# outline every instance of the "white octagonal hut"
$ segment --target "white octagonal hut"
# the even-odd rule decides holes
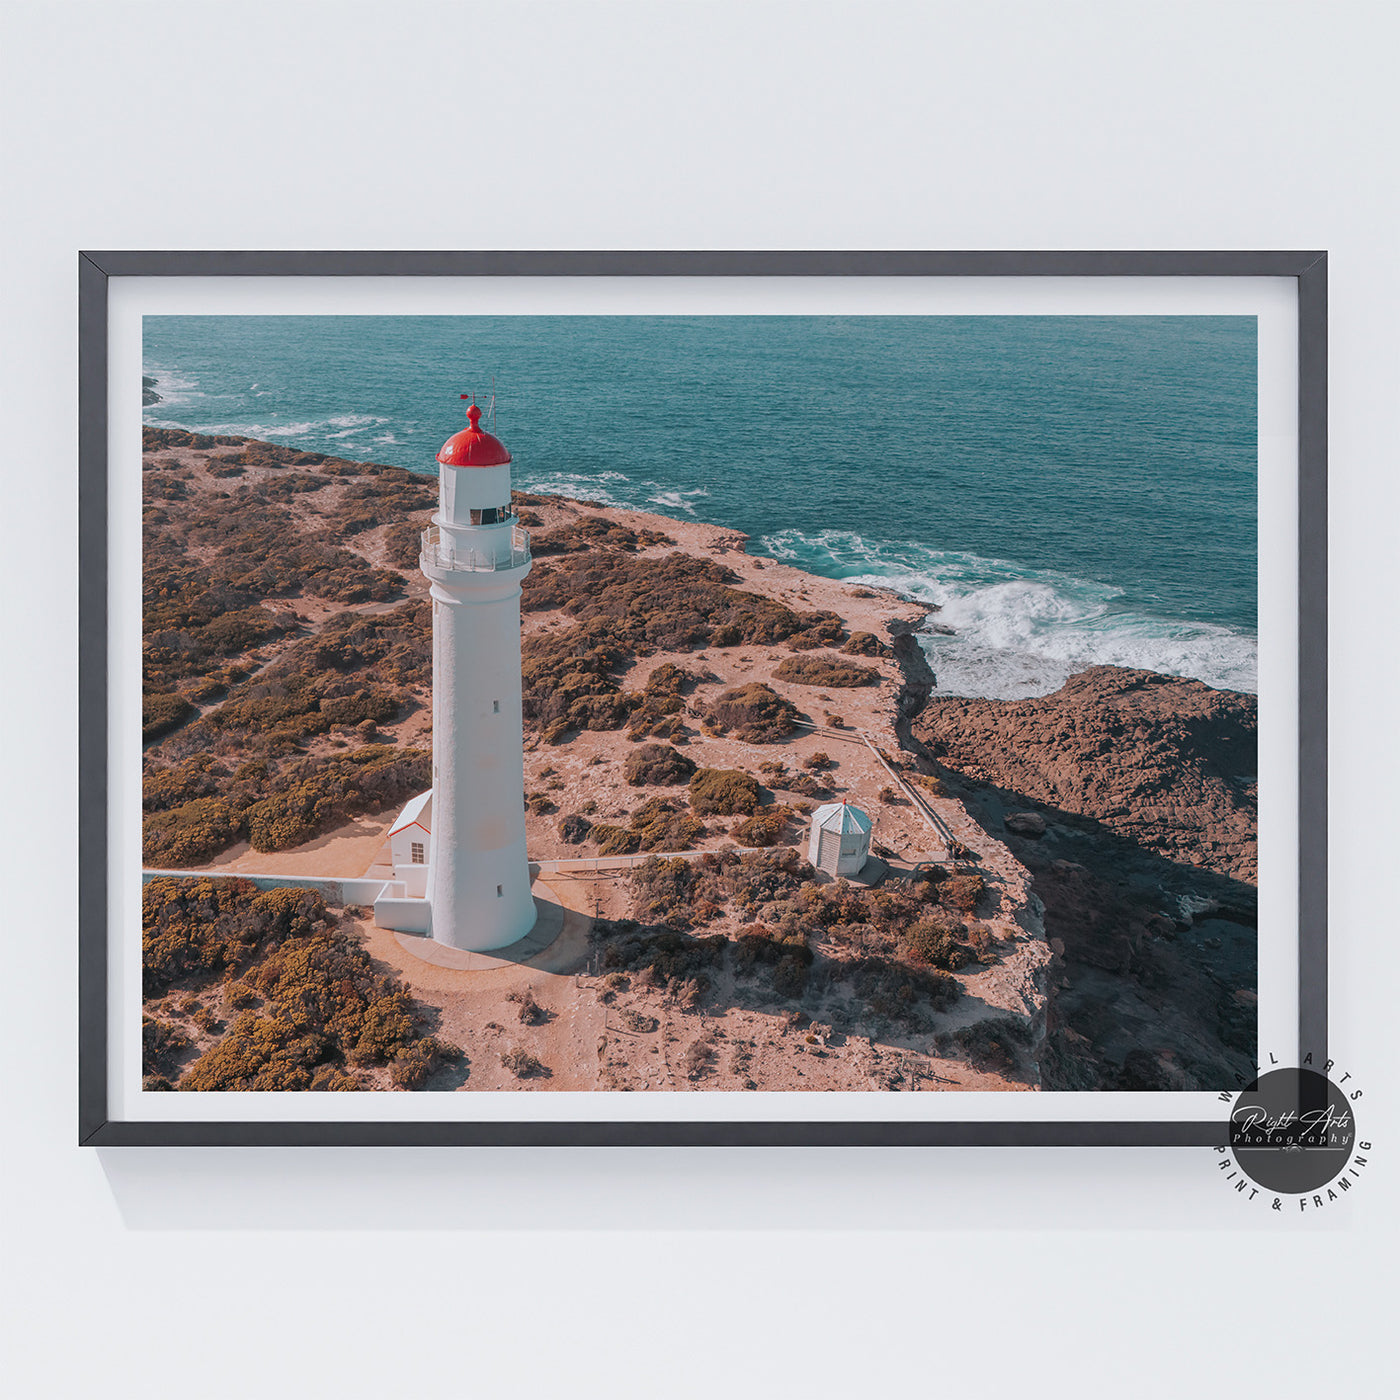
[[[864,812],[846,801],[822,805],[813,812],[807,858],[818,869],[834,877],[847,877],[857,875],[869,858],[872,826],[872,819]]]

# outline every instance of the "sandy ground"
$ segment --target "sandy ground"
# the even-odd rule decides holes
[[[432,1032],[467,1048],[464,1060],[441,1071],[426,1087],[430,1090],[581,1090],[838,1091],[1023,1090],[1032,1086],[991,1074],[979,1074],[963,1061],[930,1057],[911,1042],[839,1032],[819,1021],[795,1026],[788,1010],[732,1007],[722,1012],[689,1010],[635,978],[617,979],[589,974],[591,915],[596,907],[607,913],[619,903],[616,883],[553,877],[536,881],[535,893],[565,906],[564,926],[558,938],[531,962],[460,971],[435,965],[405,949],[403,940],[363,919],[356,921],[373,959],[405,981],[430,1015]],[[503,1065],[501,1056],[518,1048],[533,1057],[543,1069],[520,1079]],[[522,1021],[519,1003],[509,999],[528,990],[545,1016],[538,1024]],[[731,976],[717,990],[722,1002],[736,991]]]
[[[280,875],[346,877],[368,873],[386,850],[388,833],[396,813],[385,812],[371,816],[363,816],[306,844],[286,851],[267,853],[254,851],[247,842],[241,842],[210,862],[208,868],[230,872]],[[381,866],[386,879],[391,875],[391,867]]]

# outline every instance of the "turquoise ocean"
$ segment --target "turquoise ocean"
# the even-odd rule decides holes
[[[1109,663],[1198,678],[1213,686],[1253,692],[1257,682],[1257,344],[1253,317],[454,317],[162,316],[145,318],[143,360],[160,400],[144,409],[147,424],[253,437],[434,474],[437,447],[463,423],[461,392],[495,405],[495,430],[512,452],[517,489],[553,492],[736,528],[750,535],[752,551],[831,578],[882,584],[941,606],[923,640],[944,693],[1012,698],[1048,692],[1086,665]]]

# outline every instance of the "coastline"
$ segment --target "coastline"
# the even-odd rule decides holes
[[[800,801],[771,770],[774,764],[801,773],[822,753],[836,761],[822,777],[831,794],[855,801],[876,817],[876,843],[894,875],[949,858],[949,835],[986,889],[976,915],[996,938],[1000,954],[957,975],[963,1000],[934,1020],[931,1040],[902,1044],[950,1074],[960,1059],[948,1038],[1009,1015],[1026,1028],[1027,1052],[1018,1074],[981,1087],[1038,1087],[1041,1061],[1054,1062],[1057,1027],[1050,982],[1064,956],[1046,931],[1034,860],[968,790],[966,775],[939,762],[919,731],[937,682],[917,635],[936,607],[894,589],[830,579],[746,551],[747,537],[735,530],[570,498],[517,493],[522,520],[541,546],[531,583],[550,606],[535,606],[527,592],[522,634],[526,644],[569,632],[575,598],[547,596],[549,575],[606,554],[622,571],[658,567],[677,554],[723,571],[727,587],[804,619],[835,615],[848,642],[649,646],[610,668],[609,684],[619,696],[638,695],[657,668],[675,665],[696,679],[684,713],[683,753],[701,767],[744,768],[786,812],[786,844],[804,847],[808,802]],[[247,656],[255,675],[193,705],[191,715],[151,743],[147,763],[185,762],[213,714],[318,636],[331,636],[350,617],[385,620],[411,614],[427,587],[409,561],[430,506],[365,513],[376,492],[411,496],[425,484],[396,468],[378,468],[237,438],[204,439],[168,432],[148,435],[148,502],[166,536],[201,506],[223,513],[219,500],[276,501],[281,528],[301,537],[332,538],[369,578],[391,580],[386,597],[339,603],[300,591],[267,598],[258,616],[271,612],[281,630],[260,638]],[[618,724],[570,729],[553,743],[537,727],[526,735],[527,838],[532,860],[557,861],[590,856],[591,848],[563,839],[559,819],[582,806],[599,825],[623,823],[649,793],[621,780],[622,766],[638,742]],[[385,868],[381,833],[396,807],[391,803],[290,847],[261,853],[235,843],[190,868],[356,876]],[[420,670],[401,670],[394,704],[368,726],[339,725],[298,745],[308,761],[330,761],[358,736],[402,754],[425,752],[431,737],[431,701]],[[800,725],[779,744],[748,743],[695,722],[715,694],[758,683],[796,707]],[[778,672],[796,656],[868,669],[875,682],[838,687],[797,683]],[[581,883],[573,898],[605,919],[626,916],[626,892],[596,880]],[[363,924],[377,955],[413,985],[415,963]],[[734,844],[730,825],[714,822],[695,848],[717,852]],[[203,567],[218,561],[218,549],[195,543],[184,556]],[[813,1088],[790,1077],[764,1087]],[[339,868],[373,853],[361,870]],[[614,1063],[607,1073],[627,1075],[630,1066]],[[236,757],[225,729],[218,743]]]

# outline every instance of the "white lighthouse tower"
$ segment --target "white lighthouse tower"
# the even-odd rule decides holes
[[[506,947],[528,934],[536,920],[527,859],[524,814],[520,616],[521,583],[531,568],[528,533],[518,525],[511,505],[510,454],[498,439],[480,428],[481,411],[473,401],[467,410],[469,426],[449,439],[439,453],[439,508],[422,539],[421,568],[430,584],[433,614],[433,779],[426,887],[429,932],[435,941],[462,950],[479,951]]]

